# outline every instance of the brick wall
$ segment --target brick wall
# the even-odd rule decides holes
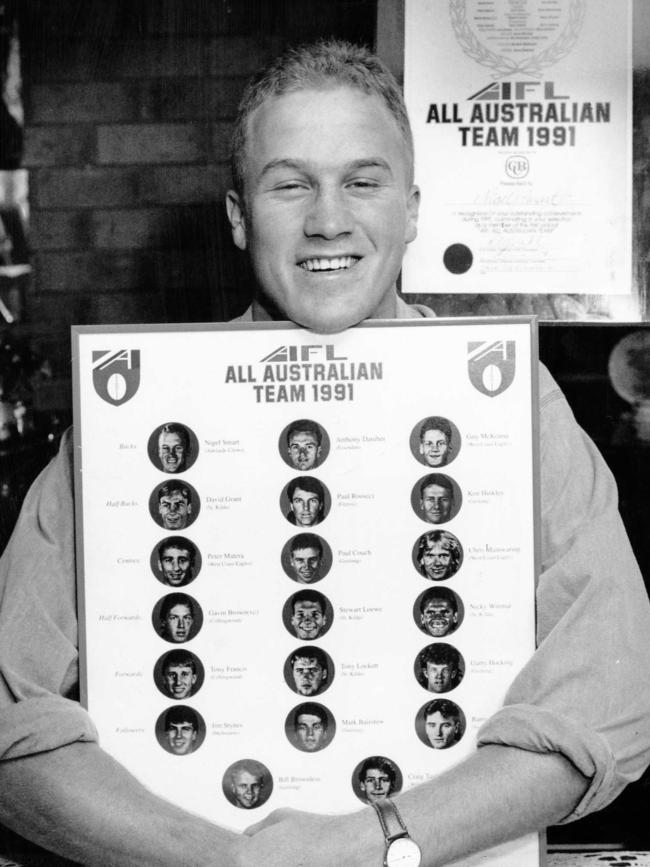
[[[30,332],[39,348],[53,360],[58,374],[66,377],[69,357],[68,331],[70,324],[226,319],[246,308],[251,284],[242,258],[233,251],[223,209],[223,195],[230,183],[228,151],[232,118],[246,77],[287,43],[331,34],[371,42],[374,29],[374,3],[367,0],[265,0],[66,0],[25,0],[20,26],[26,118],[24,164],[29,170],[34,281],[26,305]]]

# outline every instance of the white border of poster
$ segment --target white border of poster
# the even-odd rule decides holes
[[[83,701],[97,726],[102,746],[157,793],[202,816],[240,830],[282,805],[321,812],[353,811],[368,803],[362,772],[366,758],[383,756],[394,769],[393,793],[427,781],[472,752],[477,730],[501,705],[508,687],[535,647],[535,586],[539,563],[536,328],[533,318],[428,320],[365,324],[339,334],[323,336],[285,325],[235,325],[84,327],[74,328],[75,460]],[[520,867],[539,863],[539,839],[536,834],[469,861]],[[243,778],[257,782],[243,795],[236,787]]]
[[[417,180],[423,192],[418,237],[410,246],[403,270],[403,290],[407,293],[573,293],[593,295],[631,294],[632,130],[631,3],[627,0],[520,0],[405,0],[405,97],[414,132]]]

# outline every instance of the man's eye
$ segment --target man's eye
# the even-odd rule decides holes
[[[304,182],[296,180],[292,180],[288,181],[283,181],[278,183],[273,187],[274,191],[286,192],[290,192],[302,190],[307,188],[307,184]]]
[[[373,189],[379,187],[379,183],[375,180],[364,178],[357,178],[359,179],[354,179],[348,182],[348,187],[365,190],[366,189]]]

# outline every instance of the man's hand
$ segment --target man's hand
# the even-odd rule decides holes
[[[382,864],[384,850],[383,837],[375,816],[370,809],[344,816],[327,816],[285,808],[274,811],[263,820],[246,829],[247,838],[240,842],[238,867],[297,867],[365,867],[369,864]]]

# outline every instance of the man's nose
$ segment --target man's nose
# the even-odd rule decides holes
[[[306,236],[319,236],[330,240],[342,235],[351,233],[353,229],[353,219],[342,191],[332,188],[321,188],[316,191],[305,219],[304,229]]]

